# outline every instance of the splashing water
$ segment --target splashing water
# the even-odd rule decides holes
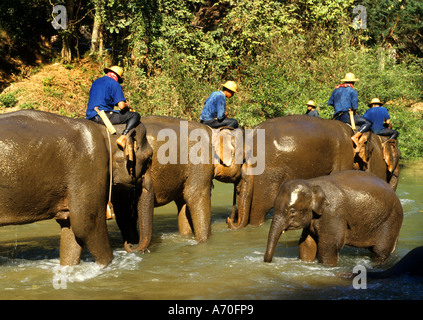
[[[356,265],[370,269],[375,268],[369,252],[365,249],[345,248],[341,251],[338,265],[333,268],[323,266],[316,261],[309,263],[298,260],[298,240],[302,231],[289,231],[280,238],[272,263],[263,262],[271,219],[269,215],[264,225],[259,227],[250,226],[236,231],[228,229],[225,220],[231,209],[233,186],[214,182],[212,209],[212,237],[205,243],[197,243],[193,236],[182,236],[178,234],[176,208],[173,204],[155,209],[153,236],[149,254],[130,254],[123,251],[121,237],[115,221],[108,221],[108,227],[115,258],[109,266],[102,268],[95,263],[89,253],[84,250],[80,265],[61,268],[59,260],[59,227],[53,220],[20,226],[8,226],[0,228],[0,290],[2,299],[235,299],[269,300],[274,299],[423,299],[423,282],[405,276],[401,278],[369,281],[365,290],[354,289],[351,279],[339,277],[339,273],[350,273]],[[421,196],[423,175],[416,175],[412,169],[403,168],[397,192],[404,209],[404,220],[397,249],[383,266],[378,266],[376,270],[381,270],[391,266],[414,247],[423,245],[423,200]]]

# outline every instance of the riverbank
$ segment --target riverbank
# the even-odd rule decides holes
[[[65,64],[58,62],[37,66],[26,76],[10,85],[0,93],[0,113],[9,112],[25,109],[33,109],[51,112],[70,117],[85,117],[85,111],[91,85],[93,81],[102,75],[103,66],[111,63],[107,59],[102,62],[96,61],[88,57],[71,64]],[[201,112],[203,102],[212,91],[219,90],[219,85],[206,83],[184,85],[193,88],[181,96],[182,92],[171,84],[175,81],[164,74],[149,78],[137,73],[137,67],[129,67],[125,72],[125,79],[123,86],[126,97],[134,108],[143,116],[152,114],[178,117],[182,119],[197,121]],[[319,95],[318,108],[321,117],[329,119],[334,111],[325,105],[326,101],[330,95],[332,87],[314,86],[315,89],[299,88],[296,96],[289,86],[281,89],[275,86],[272,90],[266,91],[266,100],[261,99],[263,93],[258,92],[256,87],[251,85],[252,78],[243,79],[238,83],[240,87],[239,93],[227,102],[227,109],[230,116],[239,119],[242,126],[249,127],[273,117],[294,114],[304,114],[306,109],[303,103],[311,96]],[[390,112],[394,128],[400,132],[399,145],[404,160],[416,159],[423,156],[423,102],[402,98],[386,101],[385,105]],[[359,95],[366,94],[366,84],[357,83],[357,88]],[[290,106],[285,102],[287,98],[280,97],[290,93],[295,98]],[[359,113],[364,113],[367,107],[362,101],[359,108]],[[187,77],[184,81],[190,82],[196,79]],[[190,106],[185,105],[186,99],[191,99]],[[262,112],[265,108],[269,112]]]

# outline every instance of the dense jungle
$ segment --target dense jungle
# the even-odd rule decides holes
[[[353,72],[360,81],[355,85],[359,95],[359,114],[364,114],[372,97],[378,97],[389,110],[394,128],[400,132],[399,143],[403,160],[423,157],[423,2],[416,0],[297,0],[225,0],[188,0],[184,1],[164,0],[70,0],[64,1],[42,0],[2,0],[0,6],[0,112],[22,109],[39,109],[74,117],[84,117],[91,82],[102,75],[103,67],[118,64],[125,68],[123,88],[127,98],[135,110],[144,115],[153,114],[174,116],[185,119],[198,120],[205,100],[212,91],[218,90],[225,80],[235,80],[240,90],[228,103],[228,113],[246,127],[251,127],[267,119],[285,115],[305,113],[307,100],[315,100],[321,117],[330,119],[334,110],[326,105],[331,92],[347,72]],[[66,17],[57,21],[57,5],[65,6]]]

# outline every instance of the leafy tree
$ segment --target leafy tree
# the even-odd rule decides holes
[[[411,53],[421,57],[423,54],[423,2],[419,0],[384,0],[378,1],[364,0],[360,0],[359,3],[366,7],[367,15],[367,25],[370,36],[368,43],[387,47],[392,46],[405,53]]]
[[[0,43],[0,56],[13,55],[25,60],[29,63],[33,63],[35,59],[35,50],[46,49],[43,45],[44,40],[55,32],[48,20],[51,10],[48,0],[36,0],[32,1],[18,0],[2,0],[0,3],[0,32],[4,33],[4,37],[10,39],[8,44]]]

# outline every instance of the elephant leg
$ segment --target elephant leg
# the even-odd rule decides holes
[[[277,194],[277,189],[275,194],[274,189],[267,186],[262,186],[258,183],[255,182],[253,195],[251,207],[250,222],[251,225],[258,226],[264,224],[266,215],[269,211],[273,208],[275,199]]]
[[[373,254],[373,259],[376,264],[379,265],[383,264],[389,256],[390,254],[390,252],[386,250],[375,247],[374,246],[371,250]]]
[[[327,266],[336,266],[338,262],[339,258],[339,253],[345,244],[346,236],[346,230],[344,230],[344,223],[342,219],[337,220],[332,222],[330,229],[325,228],[325,232],[321,232],[318,234],[317,253],[318,258],[319,262]]]
[[[338,262],[339,256],[339,250],[338,250],[336,245],[330,244],[328,244],[323,247],[323,246],[318,245],[318,258],[319,262],[326,266],[336,266]],[[321,240],[319,238],[319,245]]]
[[[71,266],[79,264],[83,245],[80,241],[77,240],[71,228],[69,219],[61,219],[57,221],[61,228],[60,251],[60,264],[63,266]]]
[[[211,186],[207,186],[202,188],[193,188],[185,193],[184,197],[187,206],[185,212],[189,211],[196,240],[200,242],[206,241],[210,237],[211,233]]]
[[[315,239],[309,234],[309,230],[303,229],[303,230],[299,243],[299,258],[304,261],[309,262],[310,262],[314,261],[317,255],[317,243]]]
[[[390,254],[394,252],[398,241],[398,237],[394,239],[388,236],[393,230],[392,231],[389,227],[385,228],[385,232],[381,232],[381,234],[380,235],[376,237],[376,243],[372,248],[371,246],[370,250],[373,254],[373,259],[375,263],[379,265],[384,263],[386,260],[390,255]]]
[[[253,201],[251,212],[250,220],[250,224],[254,226],[260,226],[264,224],[266,215],[273,207],[273,205],[267,205],[260,202],[256,206]]]
[[[76,239],[82,241],[86,246],[88,250],[92,255],[97,263],[101,265],[106,266],[113,260],[113,255],[109,240],[106,221],[106,207],[107,205],[106,192],[99,194],[90,194],[72,193],[72,198],[69,205],[70,211],[70,225]],[[99,188],[99,193],[101,192],[101,188]]]
[[[280,179],[276,181],[274,178],[268,175],[263,175],[255,177],[254,182],[254,187],[252,199],[250,219],[250,224],[257,226],[264,224],[267,213],[274,207],[274,203],[277,196],[280,184],[284,179]]]
[[[423,276],[423,247],[417,247],[408,252],[405,256],[392,267],[386,270],[379,272],[368,272],[367,275],[370,278],[387,278],[401,276],[405,274],[412,276]]]
[[[135,201],[135,194],[134,190],[123,188],[122,189],[114,188],[112,195],[112,202],[116,217],[116,222],[121,232],[122,237],[124,242],[133,243],[138,243],[139,237],[137,227],[137,215],[134,211]]]
[[[89,234],[85,234],[83,240],[86,245],[88,250],[93,256],[96,262],[101,265],[106,266],[112,261],[113,255],[108,236],[105,215],[100,215],[103,219],[103,221],[95,221],[91,227],[88,223],[84,224],[89,228]],[[75,227],[74,232],[77,237],[78,234]],[[105,213],[106,208],[104,208]]]
[[[178,210],[178,223],[179,233],[182,235],[188,235],[193,233],[193,230],[191,217],[188,209],[187,208],[185,201],[182,199],[178,199],[176,202]]]

